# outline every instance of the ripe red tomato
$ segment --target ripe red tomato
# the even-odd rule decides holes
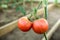
[[[33,22],[33,27],[32,27],[34,31],[35,32],[39,34],[41,34],[45,33],[48,29],[48,22],[43,18],[36,20]]]
[[[21,31],[25,32],[29,31],[32,25],[32,22],[27,19],[29,18],[25,17],[23,17],[19,19],[18,22],[18,27]]]

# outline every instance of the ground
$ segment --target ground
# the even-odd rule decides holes
[[[43,36],[43,34],[38,34],[34,33],[32,29],[28,32],[26,32],[26,33],[21,31],[16,27],[14,30],[7,34],[1,37],[0,36],[0,40],[41,40],[41,39]],[[52,11],[48,13],[48,17],[49,29],[49,31],[52,27],[57,21],[60,17],[60,8],[56,8],[56,6]],[[57,29],[55,33],[54,33],[50,39],[51,40],[60,40],[60,29]]]

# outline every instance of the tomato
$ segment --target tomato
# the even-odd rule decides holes
[[[29,31],[32,25],[32,22],[27,19],[29,18],[25,17],[23,17],[19,19],[18,22],[18,27],[21,31],[25,32]]]
[[[32,28],[34,31],[35,32],[39,34],[41,34],[45,33],[48,29],[48,22],[43,18],[36,20],[33,22],[33,27]]]

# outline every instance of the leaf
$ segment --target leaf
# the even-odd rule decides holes
[[[18,6],[16,9],[17,13],[19,11],[24,15],[26,15],[26,11],[25,10],[22,6]]]
[[[17,7],[16,10],[17,13],[19,11],[19,7]]]
[[[34,9],[34,14],[36,14],[37,13],[37,9],[35,7]]]
[[[4,4],[2,4],[1,7],[4,8],[8,8],[8,5]]]

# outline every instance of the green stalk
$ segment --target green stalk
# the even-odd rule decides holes
[[[33,7],[33,2],[34,1],[30,0],[31,1],[30,6],[31,4],[31,10]],[[32,16],[32,12],[30,16],[28,16],[28,18],[29,20]],[[31,12],[31,11],[30,10],[30,12]]]
[[[44,9],[45,9],[45,19],[47,19],[48,15],[48,11],[46,6]]]
[[[33,14],[32,15],[32,11],[34,11],[34,15],[35,19],[36,19],[40,18],[36,16],[38,15],[35,13],[37,13],[37,9],[39,9],[40,5],[41,7],[42,1],[40,1],[36,9],[35,7],[34,10],[29,11],[31,12],[31,15],[27,18],[31,18]],[[31,10],[33,7],[33,0],[31,0]]]
[[[37,7],[37,8],[34,9],[34,13],[35,19],[36,19],[40,18],[37,16],[37,11],[39,8],[40,6],[41,8],[42,1],[40,1]]]
[[[46,33],[44,33],[45,39],[48,40],[46,36]]]
[[[45,19],[47,19],[48,15],[48,10],[47,6],[48,4],[48,0],[43,0],[44,4],[44,9]]]
[[[41,8],[42,1],[40,1],[37,7],[38,10],[40,6]]]
[[[43,0],[44,6],[44,10],[45,18],[47,21],[48,14],[48,10],[47,6],[48,4],[48,0]],[[44,33],[45,40],[48,40],[46,34]]]
[[[28,18],[28,19],[32,21],[31,17],[32,17],[32,13],[31,11],[34,11],[32,10],[29,12],[30,13],[31,13],[30,17],[29,15]],[[33,0],[29,0],[31,1],[30,6],[31,4],[31,9],[33,8]]]

